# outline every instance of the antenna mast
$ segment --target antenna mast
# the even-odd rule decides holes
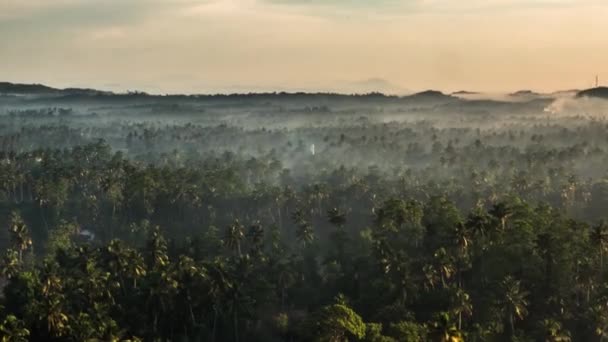
[[[596,75],[595,82],[595,86],[596,88],[599,87],[599,77],[600,76]]]

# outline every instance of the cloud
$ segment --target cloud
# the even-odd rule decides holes
[[[603,6],[608,6],[606,2],[602,0],[470,0],[464,1],[442,0],[328,0],[259,0],[265,3],[284,6],[298,7],[302,9],[317,10],[363,11],[376,10],[378,15],[386,11],[390,11],[392,15],[399,15],[425,13],[453,13],[506,10],[554,9],[566,7]]]
[[[1,0],[0,5],[0,25],[29,26],[35,27],[44,26],[58,27],[96,25],[119,22],[126,24],[135,22],[139,19],[152,15],[162,15],[165,11],[169,11],[194,4],[206,3],[206,0],[106,0],[102,1],[88,0]]]
[[[91,39],[97,40],[114,39],[120,38],[126,35],[125,29],[121,27],[117,26],[111,27],[105,27],[97,29],[91,30],[90,35]]]
[[[79,0],[57,0],[53,1],[43,0],[31,0],[27,1],[17,0],[5,0],[0,3],[0,20],[14,19],[43,12],[44,11],[59,7],[69,6],[77,3]]]

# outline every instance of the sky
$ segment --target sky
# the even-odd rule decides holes
[[[608,1],[601,0],[146,0],[0,0],[0,81],[46,84],[59,87],[88,87],[116,91],[139,90],[154,93],[202,93],[268,91],[315,91],[364,92],[374,90],[395,94],[435,89],[447,92],[460,90],[498,92],[526,89],[550,91],[592,87],[596,74],[608,84],[608,19]]]

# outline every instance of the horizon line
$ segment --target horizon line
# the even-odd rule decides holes
[[[361,91],[356,91],[352,92],[336,90],[315,90],[312,88],[304,88],[282,89],[278,87],[274,90],[248,90],[229,92],[163,92],[145,91],[136,89],[112,90],[105,90],[101,88],[85,86],[74,86],[60,87],[45,83],[34,82],[30,83],[24,82],[0,81],[0,84],[7,84],[19,86],[40,86],[59,91],[80,90],[96,91],[102,93],[108,93],[116,95],[130,95],[138,94],[152,96],[209,96],[232,95],[253,95],[257,94],[262,95],[279,94],[342,95],[349,96],[382,95],[388,97],[402,97],[423,94],[429,92],[438,92],[444,95],[460,95],[457,93],[467,93],[471,95],[515,95],[519,93],[528,93],[540,95],[548,95],[565,92],[579,92],[585,90],[599,88],[608,88],[607,86],[600,85],[582,89],[574,88],[549,91],[540,91],[528,88],[521,88],[516,90],[504,91],[489,91],[469,90],[464,89],[453,91],[446,91],[439,88],[429,88],[412,91],[402,92],[391,92],[379,90]]]

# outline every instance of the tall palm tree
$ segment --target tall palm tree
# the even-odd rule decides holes
[[[528,296],[528,292],[522,290],[520,281],[509,275],[504,278],[500,284],[502,295],[499,304],[504,315],[509,324],[510,330],[510,336],[513,336],[515,329],[515,319],[522,320],[528,315],[527,307],[529,303],[526,298]]]
[[[217,333],[218,320],[225,311],[226,306],[227,306],[225,298],[227,298],[229,293],[232,289],[233,285],[223,263],[217,261],[212,263],[208,263],[204,265],[204,271],[208,285],[208,290],[206,294],[212,303],[213,317],[211,325],[211,341],[215,342]]]
[[[305,217],[303,210],[298,209],[292,213],[292,219],[296,226],[296,237],[299,243],[305,246],[309,245],[315,239],[315,235],[313,227],[311,225]]]
[[[301,223],[297,228],[296,232],[296,236],[298,240],[301,244],[305,246],[311,244],[315,239],[315,235],[314,231],[312,227],[309,223]]]
[[[156,226],[149,233],[148,239],[146,245],[146,263],[150,269],[158,269],[163,268],[169,264],[169,258],[167,252],[167,245],[166,241],[162,235],[160,231],[160,227]]]
[[[509,217],[513,216],[513,208],[505,203],[501,202],[494,205],[489,212],[489,214],[498,220],[499,220],[500,224],[501,230],[505,231],[507,221]]]
[[[334,256],[336,261],[338,261],[342,267],[346,266],[347,261],[346,258],[346,246],[348,242],[349,237],[344,227],[346,222],[346,213],[336,208],[333,208],[327,211],[327,215],[329,223],[335,226],[337,229],[330,234],[330,238],[335,246],[336,251]]]
[[[469,230],[472,232],[474,236],[479,237],[485,237],[486,233],[487,233],[491,226],[491,218],[485,211],[481,209],[477,209],[469,214],[465,223]]]
[[[68,328],[69,319],[67,314],[64,312],[65,296],[63,293],[63,287],[62,280],[53,270],[47,271],[42,280],[42,299],[40,307],[40,319],[44,322],[46,322],[48,334],[53,337],[62,337]]]
[[[252,253],[259,255],[262,251],[264,239],[264,229],[262,225],[258,222],[257,222],[250,226],[247,235],[252,247]]]
[[[184,320],[177,323],[183,326],[186,338],[189,334],[193,334],[195,329],[199,326],[196,312],[195,308],[202,304],[200,299],[206,296],[200,296],[201,289],[207,289],[206,275],[204,269],[200,267],[189,257],[181,255],[175,269],[175,275],[178,286],[177,293],[174,300],[177,302],[175,308],[179,311],[175,314]]]
[[[241,252],[241,243],[245,236],[244,231],[244,226],[240,223],[238,219],[235,219],[232,224],[227,227],[224,238],[224,244],[235,252],[238,257],[241,257],[242,253]]]
[[[598,251],[600,266],[600,275],[603,274],[603,264],[604,254],[608,248],[608,222],[602,221],[593,227],[590,238],[592,242],[596,247]]]
[[[470,231],[466,225],[461,223],[458,223],[452,227],[451,231],[452,243],[456,248],[458,259],[465,259],[468,255],[469,248],[472,243],[472,239]]]
[[[457,328],[453,322],[453,316],[448,312],[442,312],[435,315],[434,321],[432,322],[432,326],[435,331],[434,333],[436,341],[445,342],[464,342],[463,335],[459,328]]]
[[[102,261],[104,265],[110,272],[113,276],[117,278],[121,288],[126,289],[126,280],[131,279],[133,288],[137,288],[137,280],[144,276],[146,272],[145,264],[139,252],[127,247],[119,240],[112,240],[106,247],[102,249]]]
[[[462,331],[462,324],[463,316],[470,317],[473,313],[473,307],[470,296],[465,291],[461,289],[457,289],[453,295],[452,304],[452,310],[458,318],[458,329]]]
[[[553,319],[546,319],[541,322],[542,329],[544,330],[545,338],[545,342],[571,342],[572,340],[570,332],[563,328],[562,324],[560,322]]]
[[[12,211],[9,225],[9,229],[11,244],[13,249],[18,251],[19,262],[23,262],[23,252],[30,248],[32,245],[32,240],[30,236],[29,231],[26,225],[18,212]]]

